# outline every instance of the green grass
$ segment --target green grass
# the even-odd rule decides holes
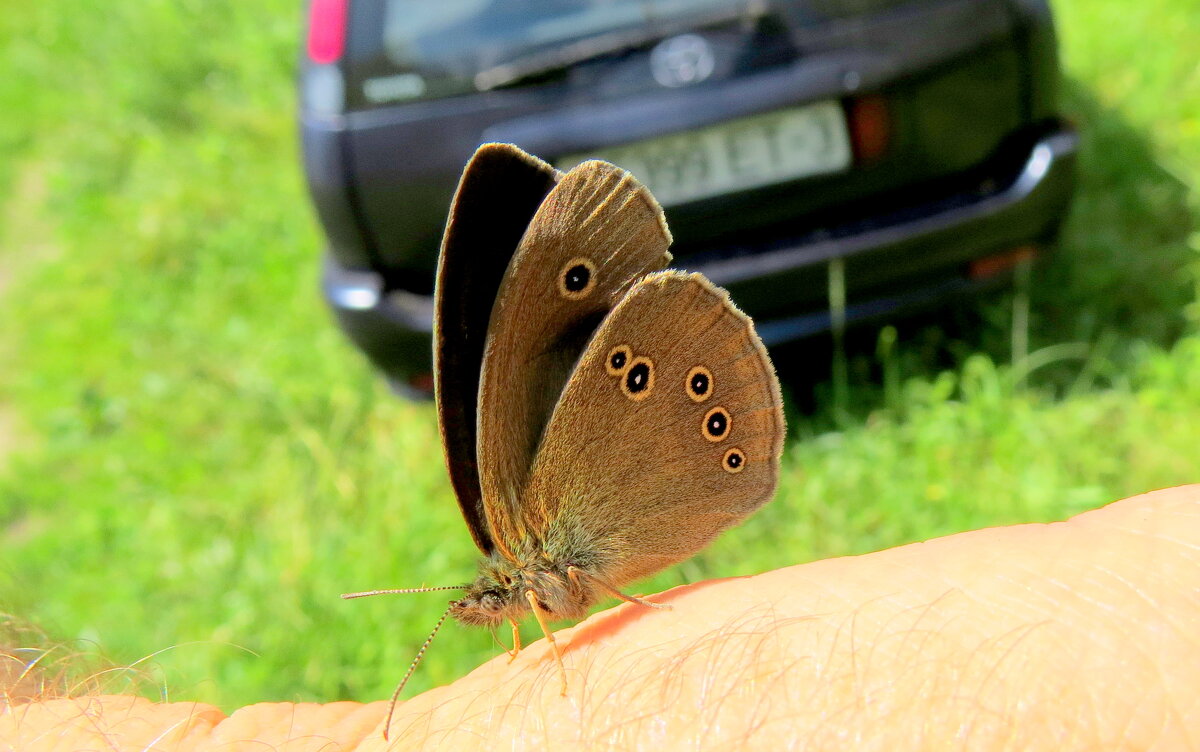
[[[92,2],[65,12],[43,3],[0,15],[0,341],[0,610],[44,629],[51,639],[95,650],[122,666],[152,655],[142,691],[233,706],[257,700],[375,699],[391,690],[445,602],[440,594],[343,603],[339,591],[461,582],[473,572],[474,552],[447,486],[431,409],[394,400],[337,332],[315,293],[320,240],[298,173],[292,78],[299,13],[291,0]],[[1200,479],[1200,349],[1195,222],[1200,213],[1200,67],[1193,52],[1200,7],[1184,1],[1063,0],[1056,4],[1068,73],[1064,104],[1085,129],[1080,191],[1058,256],[1035,272],[1030,295],[1034,359],[1010,366],[1007,299],[979,302],[965,338],[927,327],[887,331],[878,354],[852,358],[847,409],[795,416],[778,500],[703,554],[643,586],[648,590],[699,578],[754,572],[820,557],[857,553],[979,526],[1060,518],[1139,491]],[[446,682],[497,651],[489,635],[450,626],[413,680],[414,690]]]

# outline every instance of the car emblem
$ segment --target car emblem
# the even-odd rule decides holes
[[[650,57],[651,71],[656,81],[663,86],[673,88],[698,83],[708,78],[715,68],[715,60],[711,46],[703,37],[695,34],[685,34],[664,40],[652,49]]]

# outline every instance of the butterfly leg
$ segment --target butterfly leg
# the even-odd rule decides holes
[[[558,646],[553,634],[548,625],[545,611],[539,602],[536,593],[531,589],[525,591],[525,597],[530,604],[533,612],[546,637],[550,644],[559,668],[561,684],[561,693],[564,697],[567,692],[567,685],[565,669]]]
[[[671,610],[671,605],[655,603],[642,598],[625,594],[602,579],[575,566],[568,566],[567,573],[572,582],[579,586],[581,578],[585,578],[594,583],[611,595],[627,602],[658,609]]]
[[[509,653],[510,663],[514,660],[522,649],[522,646],[518,623],[514,620],[510,618],[510,623],[512,628],[513,648]]]

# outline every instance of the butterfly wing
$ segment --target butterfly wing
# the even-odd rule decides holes
[[[585,565],[617,585],[638,579],[694,555],[718,534],[769,500],[774,493],[785,431],[779,387],[774,370],[749,318],[736,309],[725,293],[698,274],[663,272],[648,276],[633,286],[595,332],[554,410],[536,457],[522,506],[523,522],[553,559]]]
[[[567,173],[541,203],[503,277],[491,314],[480,380],[477,452],[484,507],[497,546],[504,553],[506,542],[522,540],[517,504],[546,422],[573,366],[597,325],[635,280],[668,264],[670,237],[658,202],[627,172],[605,162],[593,161],[581,164]]]
[[[441,249],[435,295],[434,340],[435,388],[439,425],[451,482],[474,541],[485,554],[494,548],[484,513],[476,457],[476,419],[480,374],[489,317],[504,272],[534,214],[562,174],[545,163],[508,144],[484,144],[466,166],[453,201]]]

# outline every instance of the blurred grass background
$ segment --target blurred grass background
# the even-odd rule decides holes
[[[106,689],[235,705],[260,700],[376,699],[387,695],[442,609],[442,593],[345,603],[336,594],[361,588],[459,583],[473,574],[475,553],[448,489],[431,407],[394,400],[337,331],[316,294],[320,238],[302,184],[294,119],[293,70],[302,18],[294,0],[160,0],[21,4],[0,15],[0,547],[0,611],[46,630],[47,639],[100,652],[117,666],[138,665],[140,682],[109,674]],[[1196,187],[1200,182],[1200,5],[1186,0],[1060,0],[1055,3],[1068,79],[1064,106],[1084,129],[1079,191],[1057,255],[1032,275],[1031,358],[1014,364],[1008,351],[1011,294],[985,299],[950,315],[970,323],[953,329],[904,322],[852,357],[845,404],[793,418],[778,500],[700,556],[640,587],[646,591],[700,578],[750,573],[821,557],[859,553],[979,526],[1059,519],[1142,490],[1200,480],[1200,348]],[[490,635],[450,625],[440,637],[409,691],[449,681],[498,651]]]

